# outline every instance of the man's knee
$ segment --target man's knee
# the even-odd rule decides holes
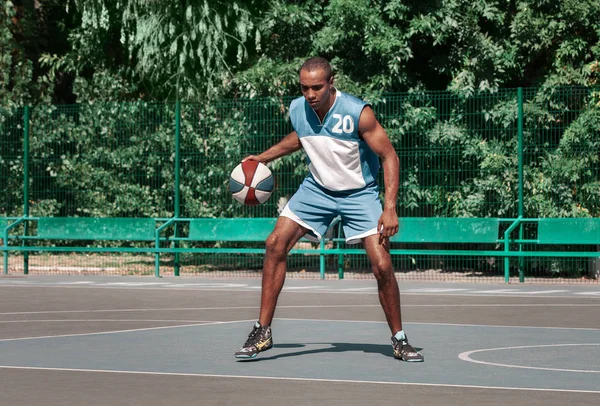
[[[272,232],[267,239],[265,243],[266,252],[270,255],[283,256],[287,255],[287,243],[284,238],[282,238],[281,234],[276,232]]]
[[[390,260],[385,258],[379,258],[377,261],[373,262],[372,267],[373,272],[377,278],[390,278],[393,274],[393,268],[392,264]]]

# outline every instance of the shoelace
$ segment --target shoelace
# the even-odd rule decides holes
[[[244,345],[245,347],[251,345],[255,344],[255,339],[261,329],[261,328],[254,327],[252,331],[251,331],[245,344]]]
[[[416,354],[416,350],[406,341],[399,341],[399,347],[401,347],[401,351],[405,353],[412,354]]]
[[[411,351],[415,352],[414,348],[405,340],[396,340],[396,342],[394,344],[394,349],[407,349]]]

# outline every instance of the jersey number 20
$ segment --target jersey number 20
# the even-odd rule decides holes
[[[343,116],[340,114],[333,114],[332,117],[337,120],[336,124],[333,127],[331,131],[335,133],[341,134],[342,132],[347,133],[352,133],[354,130],[354,122],[351,116],[347,115]]]

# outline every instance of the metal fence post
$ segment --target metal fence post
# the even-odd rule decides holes
[[[518,89],[518,173],[519,185],[518,192],[519,196],[518,211],[518,216],[523,219],[524,216],[524,197],[523,158],[523,129],[524,125],[523,102],[523,90],[520,86]],[[519,256],[519,281],[524,283],[524,258]],[[519,227],[519,239],[523,241],[523,224],[521,223]],[[519,242],[519,251],[522,251],[523,244]]]
[[[25,218],[29,217],[29,148],[30,126],[30,106],[24,106],[24,123],[23,158],[24,171],[23,200],[23,214]],[[24,274],[29,274],[29,253],[24,250],[23,257]],[[24,234],[28,235],[29,222],[25,220],[24,227]],[[26,241],[22,240],[22,246],[26,246]]]
[[[175,219],[180,217],[180,195],[181,191],[180,186],[180,166],[181,156],[180,152],[181,136],[180,122],[181,120],[181,103],[178,99],[176,102],[175,135],[175,192],[174,198],[175,200],[174,215]],[[177,251],[174,255],[174,276],[180,276],[180,255]],[[175,222],[175,237],[179,236],[180,227],[179,222]],[[179,241],[175,241],[174,244],[175,248],[179,248]]]

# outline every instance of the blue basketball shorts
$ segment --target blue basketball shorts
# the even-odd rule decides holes
[[[342,227],[348,244],[358,243],[363,238],[373,234],[377,234],[378,221],[382,213],[382,208],[377,185],[371,185],[359,190],[346,192],[339,192],[329,191],[320,186],[309,176],[303,182],[282,211],[281,216],[287,217],[309,230],[305,237],[313,241],[319,241],[325,233],[334,218],[339,215],[342,220]]]

